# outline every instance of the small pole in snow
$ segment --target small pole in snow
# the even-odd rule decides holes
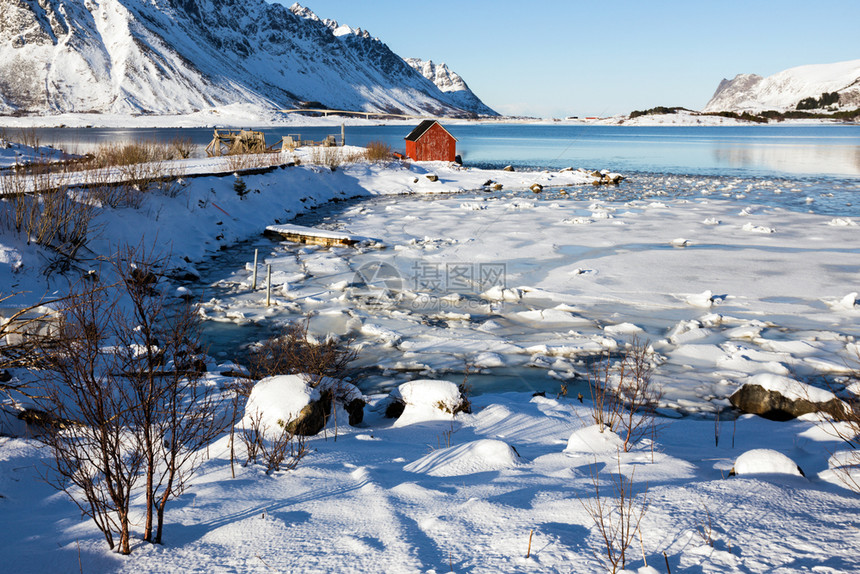
[[[534,529],[531,529],[529,539],[527,553],[526,558],[530,558],[530,550],[531,548],[532,540]]]
[[[257,285],[258,263],[258,249],[255,249],[253,269],[252,291],[257,289]]]
[[[271,265],[267,263],[267,282],[266,303],[267,308],[270,306],[271,292]]]
[[[344,146],[345,146],[345,127],[344,123],[342,123],[341,128],[341,145]]]

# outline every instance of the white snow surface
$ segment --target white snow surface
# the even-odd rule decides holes
[[[632,478],[640,502],[647,486],[648,508],[626,568],[645,573],[668,557],[673,572],[860,572],[859,497],[840,480],[842,442],[816,417],[780,423],[746,415],[732,421],[700,418],[726,407],[726,397],[750,379],[813,378],[857,356],[857,311],[829,305],[856,291],[857,236],[850,226],[827,225],[833,218],[763,206],[743,215],[728,197],[732,183],[715,180],[712,199],[625,198],[601,206],[610,217],[577,226],[564,221],[598,212],[601,195],[582,172],[514,173],[463,169],[445,164],[353,164],[331,169],[304,164],[242,177],[251,193],[241,198],[233,191],[234,175],[185,177],[177,197],[148,193],[139,209],[100,207],[80,272],[101,271],[98,260],[123,242],[171,247],[171,268],[191,272],[205,259],[258,234],[275,219],[285,220],[336,197],[414,194],[349,205],[337,220],[355,233],[381,237],[392,249],[325,249],[284,243],[261,249],[263,263],[273,264],[274,302],[267,309],[262,291],[250,291],[251,267],[244,264],[205,291],[201,312],[205,319],[241,324],[292,318],[313,308],[312,332],[362,336],[362,356],[381,369],[390,387],[433,376],[433,383],[403,386],[417,416],[396,421],[383,418],[386,396],[371,395],[362,425],[351,429],[340,415],[336,442],[331,431],[308,439],[309,453],[294,470],[266,474],[260,465],[231,465],[229,435],[214,442],[184,494],[167,505],[163,547],[141,542],[144,499],[132,500],[133,553],[125,558],[109,551],[102,536],[69,500],[40,479],[47,453],[33,439],[0,437],[0,536],[4,542],[3,569],[10,572],[394,572],[604,572],[601,535],[581,502],[595,500],[594,475],[606,497],[618,472]],[[471,397],[473,413],[444,414],[433,405],[460,398],[455,383],[438,381],[467,363],[549,373],[575,386],[581,358],[624,348],[634,334],[651,341],[656,380],[665,392],[659,411],[680,419],[662,419],[658,431],[622,454],[592,426],[589,398],[531,396],[530,392],[488,392]],[[476,284],[443,294],[429,312],[414,309],[421,296],[406,273],[395,306],[362,306],[348,294],[357,267],[370,261],[398,264],[463,262],[507,264],[505,288]],[[52,253],[4,229],[0,241],[0,286],[17,294],[1,311],[37,302],[42,294],[60,295],[69,283],[42,272]],[[462,210],[463,198],[437,194],[481,188],[487,178],[504,184],[505,193],[474,195],[487,209]],[[782,453],[803,468],[808,480],[773,478],[785,461],[772,455],[740,455],[761,449]],[[263,405],[285,398],[282,413],[292,413],[309,392],[293,379],[298,394],[274,389]],[[205,383],[223,389],[233,381],[210,361]],[[526,209],[517,193],[535,183],[545,185]],[[711,515],[713,546],[701,539],[704,509]],[[708,309],[688,304],[688,296],[710,292]],[[747,222],[779,230],[771,235],[744,232]],[[173,294],[178,283],[164,277],[157,287]],[[669,245],[679,235],[691,241],[683,250]],[[435,184],[420,176],[431,171],[440,177]],[[529,532],[534,531],[530,555],[525,558]],[[564,186],[569,194],[562,198],[551,189]],[[701,225],[709,217],[721,225]]]

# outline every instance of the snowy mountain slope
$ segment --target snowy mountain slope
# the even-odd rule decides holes
[[[765,110],[776,110],[783,111],[795,109],[798,103],[805,98],[818,98],[823,93],[837,92],[841,95],[837,107],[841,109],[852,109],[860,106],[860,59],[830,64],[801,66],[782,71],[766,78],[752,74],[740,74],[732,80],[723,80],[719,85],[714,95],[702,111],[707,112],[731,111],[740,112],[757,112]]]
[[[408,65],[379,40],[362,31],[321,20],[309,10],[296,4],[289,8],[257,0],[0,0],[0,113],[33,113],[94,112],[127,114],[150,113],[181,113],[238,103],[250,103],[269,108],[290,108],[309,101],[333,108],[464,116],[482,113],[483,105],[475,109],[462,107]]]
[[[426,61],[415,58],[407,58],[406,61],[410,66],[436,85],[439,89],[449,97],[449,102],[456,106],[475,111],[481,115],[499,115],[495,111],[484,104],[471,90],[461,76],[450,70],[445,63],[436,64],[431,60]]]

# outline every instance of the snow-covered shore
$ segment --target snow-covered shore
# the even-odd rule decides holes
[[[71,113],[52,115],[24,116],[0,116],[0,128],[14,129],[67,127],[72,128],[96,127],[111,128],[166,128],[249,127],[372,125],[394,125],[413,126],[419,119],[405,119],[383,118],[366,119],[361,117],[337,116],[318,117],[293,113],[282,113],[249,104],[235,104],[230,106],[209,109],[182,115],[132,115]],[[682,126],[745,126],[768,125],[732,118],[704,114],[682,109],[679,113],[646,115],[630,119],[629,115],[594,118],[559,119],[506,117],[470,119],[444,118],[444,122],[449,125],[482,123],[492,125],[508,124],[565,125]],[[843,123],[837,120],[819,119],[788,119],[778,123],[782,125],[829,125]]]
[[[629,550],[628,569],[665,572],[664,551],[674,572],[849,572],[858,570],[860,498],[839,481],[831,454],[843,446],[814,416],[783,424],[745,415],[735,422],[688,419],[667,421],[656,434],[620,456],[594,437],[588,402],[518,393],[487,393],[473,398],[473,414],[398,426],[382,416],[383,398],[371,397],[365,420],[358,428],[340,427],[338,440],[317,436],[309,442],[313,450],[294,471],[266,475],[258,466],[241,467],[231,479],[226,436],[210,448],[209,458],[186,493],[168,508],[164,547],[137,543],[130,558],[110,553],[96,529],[62,496],[37,479],[44,452],[27,439],[0,437],[0,533],[4,541],[4,568],[17,572],[69,571],[100,572],[381,572],[601,572],[602,541],[582,502],[594,500],[593,474],[599,473],[603,493],[611,491],[610,478],[620,472],[632,477],[637,491],[650,501],[641,528],[642,547]],[[241,177],[249,193],[238,195],[233,174],[186,178],[176,197],[148,194],[140,208],[104,209],[98,213],[82,272],[121,243],[155,243],[170,251],[175,267],[189,271],[204,258],[332,199],[413,193],[433,194],[482,189],[489,179],[510,191],[533,185],[568,189],[569,196],[547,201],[495,194],[486,201],[454,201],[467,224],[454,233],[452,212],[434,211],[432,202],[406,209],[398,205],[401,230],[384,229],[406,258],[420,250],[450,256],[494,221],[505,238],[474,248],[489,260],[519,260],[525,267],[544,257],[559,260],[552,272],[536,278],[512,264],[512,296],[540,299],[562,323],[546,329],[567,331],[580,314],[600,308],[603,338],[624,341],[641,314],[663,313],[678,324],[660,351],[678,352],[677,363],[699,368],[716,366],[745,375],[786,365],[816,370],[829,366],[806,359],[850,351],[857,306],[846,298],[857,248],[850,221],[766,208],[743,210],[727,201],[652,200],[605,206],[584,195],[596,193],[590,173],[577,171],[525,173],[466,169],[446,164],[346,164],[335,170],[305,164]],[[4,229],[0,246],[0,284],[10,291],[28,291],[14,301],[22,305],[67,288],[67,279],[42,273],[53,255]],[[727,477],[736,459],[745,451],[764,448],[783,452],[802,468],[806,477],[782,474]],[[799,313],[799,321],[827,321],[829,330],[810,328],[801,341],[774,341],[761,332]],[[385,206],[369,211],[353,231],[372,236]],[[728,269],[736,264],[748,268],[754,261],[762,275],[752,284]],[[207,377],[215,386],[228,383],[211,360]],[[332,257],[320,250],[304,253],[323,269]],[[735,323],[719,315],[728,309],[750,316]],[[544,320],[543,312],[524,311],[523,322]],[[430,236],[429,228],[445,224],[447,237]],[[579,300],[567,301],[570,281],[576,281]],[[567,242],[583,250],[575,255],[557,248]],[[203,167],[196,159],[185,166],[188,175]],[[482,341],[448,337],[461,344],[480,345]],[[649,276],[629,272],[636,267],[654,270]],[[764,338],[771,350],[752,347]],[[696,313],[696,323],[676,312]],[[535,533],[526,559],[530,531]]]

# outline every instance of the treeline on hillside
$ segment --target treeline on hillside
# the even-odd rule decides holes
[[[820,99],[806,98],[816,103],[816,107],[799,109],[805,100],[798,104],[798,109],[782,112],[774,110],[767,110],[755,114],[748,112],[739,113],[728,111],[701,113],[699,115],[723,117],[757,123],[767,123],[773,121],[779,122],[788,119],[833,119],[847,121],[860,121],[860,108],[849,110],[833,112],[816,112],[806,111],[806,109],[814,109],[835,103],[838,99],[839,93],[828,94],[824,93]],[[630,113],[629,118],[633,119],[641,116],[675,114],[681,111],[688,111],[692,113],[698,113],[682,107],[670,107],[658,106],[645,110],[636,110]],[[831,97],[836,95],[836,101]]]
[[[781,112],[774,110],[768,110],[753,114],[746,112],[739,114],[735,112],[724,111],[720,112],[712,112],[701,115],[710,115],[737,119],[759,123],[766,123],[770,121],[782,121],[788,119],[833,119],[847,121],[856,121],[860,120],[860,107],[853,110],[849,110],[825,113],[823,112],[813,112],[796,110],[792,110]]]
[[[806,110],[826,108],[839,102],[840,96],[839,92],[829,92],[831,93],[823,92],[819,98],[806,97],[798,103],[795,110]]]

